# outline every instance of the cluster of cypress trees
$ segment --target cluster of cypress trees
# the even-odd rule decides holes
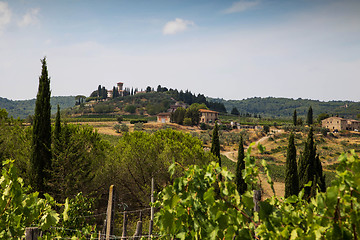
[[[292,133],[290,134],[287,152],[286,167],[285,190],[285,197],[298,194],[300,190],[304,188],[304,195],[306,199],[316,194],[317,187],[320,191],[325,192],[326,188],[325,183],[325,177],[323,174],[321,162],[319,157],[316,153],[316,146],[314,142],[313,133],[313,129],[311,126],[310,128],[304,150],[299,159],[298,166],[296,160],[296,149],[294,141],[294,134]],[[310,181],[312,182],[311,186],[306,186]]]
[[[39,80],[39,85],[35,108],[35,113],[33,121],[33,126],[30,165],[30,179],[33,190],[39,192],[40,196],[44,196],[45,193],[49,193],[58,199],[63,200],[64,196],[75,195],[79,189],[83,190],[87,190],[86,183],[90,182],[94,175],[91,168],[91,164],[96,161],[92,156],[92,151],[96,152],[97,147],[101,149],[103,146],[96,146],[97,140],[92,129],[80,128],[74,125],[61,124],[60,113],[60,107],[58,106],[55,122],[54,130],[52,132],[51,121],[50,88],[50,78],[48,74],[46,58],[41,60],[42,64],[42,71]]]
[[[247,189],[247,185],[244,180],[242,176],[242,172],[245,168],[245,163],[244,159],[245,155],[244,150],[243,138],[241,135],[240,138],[238,153],[238,159],[237,161],[235,181],[236,181],[237,189],[240,195],[244,194]],[[221,167],[220,145],[218,129],[218,125],[216,121],[213,131],[213,133],[211,147],[211,153],[212,153],[218,158],[219,166]],[[219,178],[221,181],[221,174]]]

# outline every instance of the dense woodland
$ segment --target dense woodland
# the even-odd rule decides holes
[[[22,119],[26,119],[29,115],[34,115],[35,107],[35,103],[36,99],[26,100],[11,100],[4,98],[0,97],[0,108],[6,109],[9,115],[16,119],[18,118]],[[75,97],[73,96],[57,96],[55,97],[51,97],[51,104],[52,108],[51,111],[54,115],[55,114],[57,109],[57,105],[58,105],[62,108],[60,109],[64,109],[75,106]]]
[[[223,103],[228,111],[229,112],[236,107],[240,114],[245,114],[247,113],[259,115],[266,117],[291,117],[295,109],[298,115],[303,117],[306,116],[309,106],[312,106],[314,113],[314,117],[322,113],[347,118],[351,118],[355,119],[359,117],[358,115],[360,111],[360,102],[342,101],[322,101],[306,99],[295,99],[283,98],[269,97],[265,98],[255,97],[241,100],[229,100],[209,98],[209,101]]]

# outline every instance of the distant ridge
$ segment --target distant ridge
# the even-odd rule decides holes
[[[260,115],[263,117],[278,117],[287,118],[292,117],[295,108],[298,116],[306,116],[309,107],[311,105],[315,116],[321,113],[326,113],[332,116],[338,116],[346,118],[356,118],[360,113],[360,102],[346,101],[323,101],[307,99],[295,99],[287,98],[265,97],[267,98],[256,97],[240,100],[226,100],[218,98],[211,98],[207,97],[208,100],[224,104],[229,114],[234,106],[237,108],[239,112],[243,114],[248,113]],[[27,100],[11,100],[0,97],[0,108],[5,108],[8,112],[10,116],[23,119],[30,115],[34,115],[35,99]],[[59,104],[61,109],[66,109],[75,105],[75,96],[58,96],[54,97],[51,97],[52,113],[56,112],[57,103]]]
[[[309,106],[312,106],[314,115],[317,115],[321,113],[326,113],[330,115],[337,115],[346,118],[356,118],[359,113],[360,115],[360,102],[346,101],[323,101],[297,98],[299,99],[269,97],[264,98],[258,97],[251,98],[240,100],[227,100],[216,98],[209,98],[209,100],[224,104],[228,112],[231,112],[232,108],[236,107],[240,113],[260,114],[261,116],[274,117],[292,117],[295,108],[298,116],[306,116]]]
[[[35,100],[37,99],[23,100],[8,100],[10,99],[0,97],[0,108],[2,108],[6,109],[9,114],[9,118],[11,115],[14,119],[19,117],[23,119],[27,118],[29,115],[33,115],[34,114],[35,104]],[[75,106],[75,97],[73,96],[53,96],[55,97],[51,97],[51,102],[52,110],[51,108],[52,113],[56,113],[57,108],[58,103],[61,109],[64,109]]]

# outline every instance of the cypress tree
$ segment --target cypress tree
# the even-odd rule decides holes
[[[107,91],[104,86],[103,88],[102,86],[101,93],[101,97],[102,99],[106,99],[107,97]]]
[[[213,131],[212,141],[211,146],[211,153],[213,153],[218,159],[219,165],[221,168],[221,164],[220,147],[220,142],[219,140],[218,125],[216,121]]]
[[[308,111],[307,118],[307,123],[309,126],[313,124],[313,111],[311,106],[310,106]]]
[[[58,104],[57,106],[57,110],[55,122],[54,137],[55,141],[59,141],[60,137],[61,127],[60,110],[60,108]]]
[[[245,168],[245,163],[244,159],[245,155],[244,153],[243,138],[244,137],[240,136],[240,139],[238,151],[238,155],[236,171],[236,181],[237,189],[240,195],[244,194],[247,189],[247,185],[245,182],[245,181],[242,176],[242,170],[246,169]]]
[[[240,114],[237,108],[235,107],[234,106],[232,110],[231,111],[232,116],[233,115],[237,115],[238,116]]]
[[[289,197],[293,195],[298,195],[299,191],[299,180],[297,167],[296,156],[296,149],[294,141],[294,135],[292,132],[289,137],[289,141],[287,150],[286,167],[285,188],[285,198]]]
[[[318,186],[320,191],[323,192],[327,191],[326,190],[325,175],[324,176],[322,166],[319,155],[317,155],[315,159],[316,178],[316,187]]]
[[[42,64],[42,72],[39,78],[39,85],[35,108],[35,112],[33,122],[32,147],[31,151],[30,166],[30,172],[31,184],[36,192],[38,190],[41,195],[45,192],[45,179],[47,178],[47,174],[51,167],[51,125],[50,116],[51,112],[50,97],[50,78],[48,75],[47,65],[46,62],[46,58],[41,60]]]
[[[98,87],[98,98],[101,98],[102,96],[102,89],[100,84]]]
[[[293,117],[293,123],[295,127],[297,124],[297,112],[298,111],[294,110]]]
[[[299,162],[299,168],[298,172],[299,176],[299,185],[300,189],[304,188],[305,183],[306,185],[311,180],[313,185],[314,183],[314,177],[316,174],[315,164],[316,158],[316,147],[314,143],[313,134],[313,128],[311,127],[309,131],[308,137],[306,142],[305,145],[304,151],[301,155]],[[310,197],[311,195],[311,188],[306,186],[305,190],[305,194],[304,192],[305,197]]]

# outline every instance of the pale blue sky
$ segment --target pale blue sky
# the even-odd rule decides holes
[[[163,86],[186,90],[212,97],[231,99],[242,99],[252,97],[272,97],[307,98],[325,100],[347,100],[360,101],[360,0],[299,0],[295,1],[265,0],[220,1],[166,0],[160,1],[78,0],[0,0],[0,96],[12,99],[30,99],[36,96],[41,66],[40,59],[46,54],[53,96],[89,94],[100,84],[110,89],[119,81],[124,82],[124,86],[141,88]]]

